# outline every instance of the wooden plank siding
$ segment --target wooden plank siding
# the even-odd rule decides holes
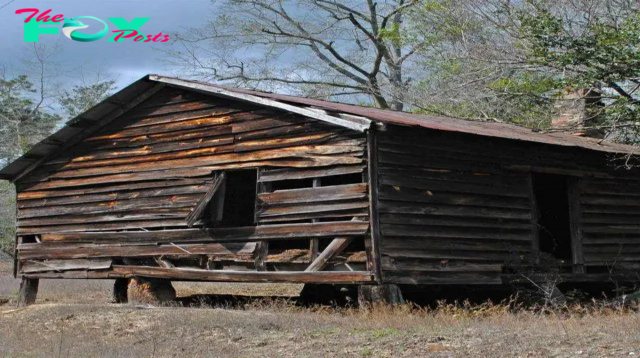
[[[584,178],[579,182],[580,200],[580,209],[584,250],[584,263],[588,271],[589,267],[598,266],[610,269],[637,269],[640,265],[640,179],[634,180],[615,181],[597,178]]]
[[[33,260],[61,259],[140,258],[160,255],[181,256],[238,254],[251,257],[259,240],[298,240],[313,237],[365,237],[368,229],[368,185],[362,181],[307,189],[283,189],[260,194],[256,203],[256,219],[260,229],[238,228],[231,239],[201,229],[204,223],[192,221],[194,229],[190,229],[188,220],[196,208],[201,215],[203,198],[211,188],[216,173],[231,170],[261,168],[263,182],[275,183],[282,181],[363,173],[366,168],[364,134],[298,115],[173,88],[167,87],[115,120],[107,127],[93,134],[70,149],[55,156],[17,182],[18,237],[36,237],[18,244],[18,260],[30,260],[28,267],[33,267]],[[312,218],[319,224],[309,228]],[[364,222],[350,222],[357,216]]]
[[[378,206],[381,237],[380,245],[383,282],[402,284],[494,284],[502,282],[501,277],[508,269],[535,267],[538,250],[535,200],[531,187],[531,172],[547,172],[567,175],[578,185],[571,198],[580,202],[573,206],[582,213],[572,221],[573,238],[581,252],[573,257],[583,260],[588,274],[590,266],[618,264],[637,264],[640,259],[640,182],[636,171],[616,170],[613,164],[618,158],[600,153],[570,148],[556,148],[537,144],[485,138],[471,135],[390,126],[378,137]]]

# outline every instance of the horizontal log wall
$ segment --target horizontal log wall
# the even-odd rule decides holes
[[[640,240],[640,200],[640,183],[633,179],[637,172],[615,169],[614,163],[622,157],[571,148],[562,148],[469,135],[391,126],[378,134],[378,182],[383,280],[387,282],[406,284],[456,283],[467,284],[500,283],[504,268],[518,270],[535,265],[537,255],[535,215],[531,185],[531,171],[566,175],[578,179],[582,217],[575,222],[583,243],[585,265],[595,265],[618,257],[627,263],[640,259]],[[629,243],[621,251],[620,242]]]
[[[531,200],[527,173],[508,173],[500,167],[489,153],[485,154],[480,150],[472,153],[456,153],[456,143],[429,137],[420,137],[399,129],[379,133],[378,144],[378,156],[379,206],[383,281],[404,284],[459,283],[500,283],[501,265],[505,263],[521,263],[530,258],[532,250]]]
[[[590,178],[584,178],[579,182],[580,200],[580,215],[582,240],[584,247],[584,262],[588,273],[591,266],[603,266],[609,269],[640,269],[640,180],[617,180]]]
[[[361,173],[365,169],[364,154],[365,141],[362,134],[299,116],[167,87],[69,150],[50,160],[18,182],[18,236],[35,235],[40,242],[29,240],[18,247],[20,258],[31,260],[61,258],[143,257],[157,255],[205,255],[252,254],[257,240],[263,240],[265,236],[249,228],[237,231],[231,242],[245,241],[238,244],[220,244],[230,240],[224,233],[209,234],[188,228],[187,218],[210,188],[214,171],[263,168],[263,182]],[[367,217],[366,184],[349,184],[327,188],[284,191],[260,195],[258,208],[260,225],[274,227],[277,239],[365,235],[368,222],[360,223],[355,231],[349,221],[355,216]],[[329,228],[304,226],[317,217],[344,221],[346,226],[337,223]],[[140,235],[152,238],[134,246],[107,246],[111,244],[135,241]],[[283,223],[300,223],[298,226],[281,229]]]

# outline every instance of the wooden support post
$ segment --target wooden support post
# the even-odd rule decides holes
[[[318,258],[319,252],[319,239],[311,239],[310,242],[310,255],[311,261],[312,261]],[[312,187],[316,188],[321,186],[321,179],[317,178],[315,178],[314,177]],[[312,219],[313,224],[314,223],[318,222],[318,219]]]
[[[528,175],[528,182],[530,199],[531,209],[531,238],[532,252],[534,256],[534,262],[536,265],[540,263],[540,242],[538,220],[539,222],[539,212],[534,187],[534,181],[533,174]]]
[[[378,197],[379,192],[378,177],[378,148],[375,127],[374,125],[367,133],[368,176],[369,180],[369,200],[370,214],[369,218],[370,222],[371,250],[372,262],[373,266],[368,268],[374,275],[376,282],[382,285],[381,256],[379,248],[380,244],[380,228],[378,206],[379,202]]]
[[[265,266],[266,259],[268,255],[268,241],[261,241],[256,244],[255,258],[255,262],[254,262],[256,270],[259,271],[266,271],[266,264]]]
[[[266,265],[265,263],[268,255],[269,247],[268,241],[259,241],[256,245],[254,256],[255,258],[254,265],[257,271],[266,271]],[[259,226],[259,208],[257,199],[259,194],[264,193],[271,192],[271,183],[265,183],[261,182],[260,178],[261,174],[261,169],[257,169],[256,190],[256,196],[254,212],[254,222],[256,226]]]
[[[137,276],[130,279],[128,283],[127,297],[129,302],[137,304],[144,304],[161,305],[173,302],[176,298],[176,292],[169,279],[145,277],[137,277]]]
[[[579,178],[569,178],[567,184],[569,208],[569,213],[570,227],[573,273],[585,273],[582,239],[581,207],[580,203]]]
[[[112,296],[114,303],[128,303],[128,292],[129,279],[125,278],[117,278],[114,283],[113,291]]]
[[[361,308],[365,308],[370,306],[373,304],[386,304],[390,305],[403,304],[405,302],[400,289],[398,285],[392,284],[384,284],[382,285],[360,285],[358,288],[358,303]]]
[[[342,252],[351,242],[352,238],[335,238],[327,247],[309,266],[304,272],[315,272],[323,270],[327,265],[330,260],[334,258]]]
[[[30,305],[35,303],[37,296],[39,283],[39,279],[33,278],[29,278],[23,277],[21,282],[20,287],[18,302],[18,306],[25,306]]]

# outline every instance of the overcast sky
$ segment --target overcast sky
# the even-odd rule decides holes
[[[66,18],[81,16],[94,16],[108,23],[111,31],[116,29],[106,18],[111,17],[121,17],[128,21],[136,17],[150,17],[149,21],[139,29],[146,35],[181,31],[188,27],[199,27],[214,16],[215,6],[208,0],[110,0],[106,1],[88,0],[14,0],[0,0],[0,26],[0,64],[6,68],[13,74],[24,72],[25,66],[22,59],[31,56],[33,43],[24,43],[24,28],[23,19],[27,16],[14,14],[16,10],[24,8],[38,8],[41,12],[52,8],[51,15],[62,14]],[[119,86],[123,86],[149,73],[176,74],[169,65],[162,61],[163,55],[158,49],[167,49],[170,43],[135,43],[131,41],[117,42],[107,42],[108,36],[101,40],[85,43],[67,39],[60,30],[58,35],[40,35],[40,43],[49,47],[58,46],[53,60],[66,70],[64,77],[70,81],[76,81],[81,70],[89,75],[98,70],[116,77]],[[93,33],[103,25],[88,19],[81,19],[89,28],[84,32]]]

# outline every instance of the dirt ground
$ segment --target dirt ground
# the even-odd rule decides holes
[[[110,304],[111,281],[42,281],[37,304],[26,308],[16,308],[14,303],[19,283],[11,277],[11,266],[0,262],[0,356],[7,357],[313,357],[621,357],[640,356],[640,314],[603,311],[580,314],[540,314],[526,311],[514,314],[500,307],[488,307],[467,311],[446,307],[433,311],[406,308],[369,310],[295,307],[283,300],[251,301],[229,308],[214,308],[205,304],[195,308],[173,307],[158,308]],[[299,292],[299,285],[233,285],[180,283],[175,285],[179,296],[198,294],[229,293],[248,295],[293,296]]]

